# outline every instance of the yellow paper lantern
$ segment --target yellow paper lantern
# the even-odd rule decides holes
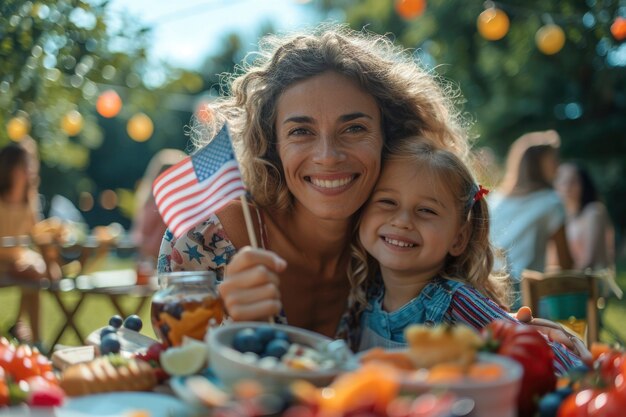
[[[154,128],[152,120],[146,114],[142,113],[137,113],[128,120],[127,127],[127,132],[130,137],[134,140],[138,142],[142,142],[148,140],[153,133]]]
[[[494,7],[490,7],[482,12],[477,19],[477,27],[480,34],[485,39],[493,41],[501,39],[507,34],[510,26],[510,22],[507,14],[503,11]]]
[[[536,32],[535,41],[538,48],[541,52],[547,55],[551,55],[555,54],[561,50],[565,43],[565,35],[561,27],[555,24],[548,24],[543,26]]]
[[[65,114],[61,120],[61,126],[62,130],[70,136],[74,136],[80,133],[82,129],[83,125],[83,118],[80,112],[76,110],[72,110]]]
[[[407,20],[411,20],[416,18],[423,14],[425,10],[426,6],[426,0],[396,0],[395,4],[395,8],[397,12],[403,19]]]
[[[113,90],[107,90],[100,95],[96,103],[96,109],[100,115],[106,118],[111,118],[116,116],[120,111],[122,107],[122,101],[118,94]]]
[[[30,132],[30,125],[29,120],[22,116],[17,116],[10,119],[6,127],[9,138],[14,141],[19,141]]]

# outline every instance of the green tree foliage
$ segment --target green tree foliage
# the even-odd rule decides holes
[[[164,147],[184,148],[186,140],[181,132],[192,111],[190,95],[199,91],[205,86],[198,74],[148,62],[146,48],[150,39],[150,30],[142,26],[129,16],[118,16],[117,25],[107,25],[107,1],[57,0],[5,0],[0,3],[0,128],[0,146],[10,141],[5,128],[10,118],[24,115],[30,122],[30,135],[38,142],[42,165],[41,193],[49,197],[54,194],[62,194],[77,203],[79,194],[84,191],[96,196],[106,188],[133,190],[152,154]],[[155,125],[154,135],[148,142],[138,143],[131,140],[126,132],[126,123],[131,116],[140,111],[150,115]],[[121,113],[113,119],[105,119],[96,113],[95,105],[100,92],[114,89],[122,97],[123,105]],[[71,110],[80,111],[84,121],[82,130],[76,136],[69,136],[61,127],[61,119]],[[119,219],[120,212],[110,213],[96,210],[89,215],[91,224],[105,223]]]
[[[425,13],[416,19],[405,21],[395,13],[393,0],[336,0],[320,2],[326,11],[344,9],[346,20],[353,29],[367,28],[378,33],[388,33],[404,46],[414,51],[416,59],[458,85],[465,100],[463,107],[473,123],[473,132],[477,138],[477,145],[491,147],[502,159],[513,140],[525,132],[533,130],[556,129],[562,137],[562,159],[579,158],[590,167],[619,231],[626,231],[626,155],[626,44],[613,38],[609,30],[614,18],[624,13],[625,2],[618,0],[565,0],[559,1],[527,0],[504,0],[495,4],[510,17],[510,30],[502,40],[488,41],[481,37],[476,28],[476,19],[484,9],[484,2],[457,0],[428,0]],[[560,52],[549,56],[540,52],[535,45],[535,34],[540,27],[550,21],[562,27],[566,36],[565,46]]]

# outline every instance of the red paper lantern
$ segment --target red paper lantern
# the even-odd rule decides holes
[[[102,116],[106,118],[111,118],[116,116],[120,111],[122,107],[122,101],[118,94],[113,90],[107,90],[100,95],[96,103],[96,109],[98,113]]]
[[[547,55],[551,55],[555,54],[561,50],[565,43],[565,35],[561,27],[555,24],[548,24],[543,26],[536,32],[535,41],[538,48],[541,52]]]
[[[422,15],[426,8],[426,0],[396,0],[395,5],[395,9],[399,16],[406,20],[411,20],[416,18]]]
[[[622,17],[617,17],[614,21],[610,28],[611,33],[617,41],[621,41],[626,39],[626,18]]]
[[[507,14],[503,11],[494,7],[490,7],[482,12],[477,19],[477,28],[481,36],[486,39],[493,41],[501,39],[507,34],[510,26],[510,22]]]

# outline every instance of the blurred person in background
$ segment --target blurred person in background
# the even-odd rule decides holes
[[[559,267],[569,270],[574,264],[567,244],[565,228],[565,209],[559,196],[552,186],[559,165],[558,152],[560,141],[558,133],[553,130],[528,133],[517,139],[510,147],[506,163],[503,181],[496,191],[489,195],[491,223],[490,238],[495,247],[502,250],[514,289],[517,293],[512,308],[517,309],[520,305],[519,289],[522,271],[528,269],[539,271],[545,271],[548,242],[553,242],[556,249]]]
[[[29,235],[39,216],[34,208],[39,206],[31,200],[37,195],[37,190],[32,189],[34,184],[31,167],[30,157],[26,149],[19,144],[9,144],[0,150],[0,237]],[[0,248],[0,273],[16,278],[36,280],[48,277],[46,264],[40,254],[26,247],[18,246]],[[24,341],[39,340],[39,290],[22,287],[20,304],[17,323],[13,325],[9,331],[16,339]],[[18,319],[25,315],[28,316],[31,331]]]
[[[175,149],[162,149],[152,157],[138,186],[135,196],[135,213],[131,227],[131,236],[133,243],[137,246],[138,258],[137,262],[138,282],[142,284],[145,274],[153,275],[161,243],[166,227],[160,215],[152,193],[152,183],[160,174],[183,159],[186,155],[183,151]]]
[[[576,269],[608,272],[605,289],[610,289],[621,298],[622,292],[614,282],[615,264],[615,231],[606,206],[602,201],[589,171],[579,162],[569,162],[560,164],[554,185],[564,204],[566,212],[566,231],[569,248]],[[548,254],[550,263],[555,264],[557,260],[553,249]],[[607,295],[606,291],[602,292]]]
[[[566,225],[567,239],[575,268],[583,270],[589,268],[594,270],[614,267],[614,229],[606,207],[600,198],[593,181],[587,169],[579,163],[569,162],[560,165],[555,182],[555,188],[561,197],[566,208]]]

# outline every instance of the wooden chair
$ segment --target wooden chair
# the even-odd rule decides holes
[[[542,273],[537,271],[525,270],[522,274],[521,286],[522,296],[522,304],[529,306],[535,315],[539,310],[539,300],[544,297],[558,295],[584,293],[587,295],[586,302],[586,317],[575,317],[578,319],[584,319],[586,322],[586,341],[588,347],[592,343],[599,340],[599,314],[597,308],[598,293],[597,276],[589,272],[568,270]]]

